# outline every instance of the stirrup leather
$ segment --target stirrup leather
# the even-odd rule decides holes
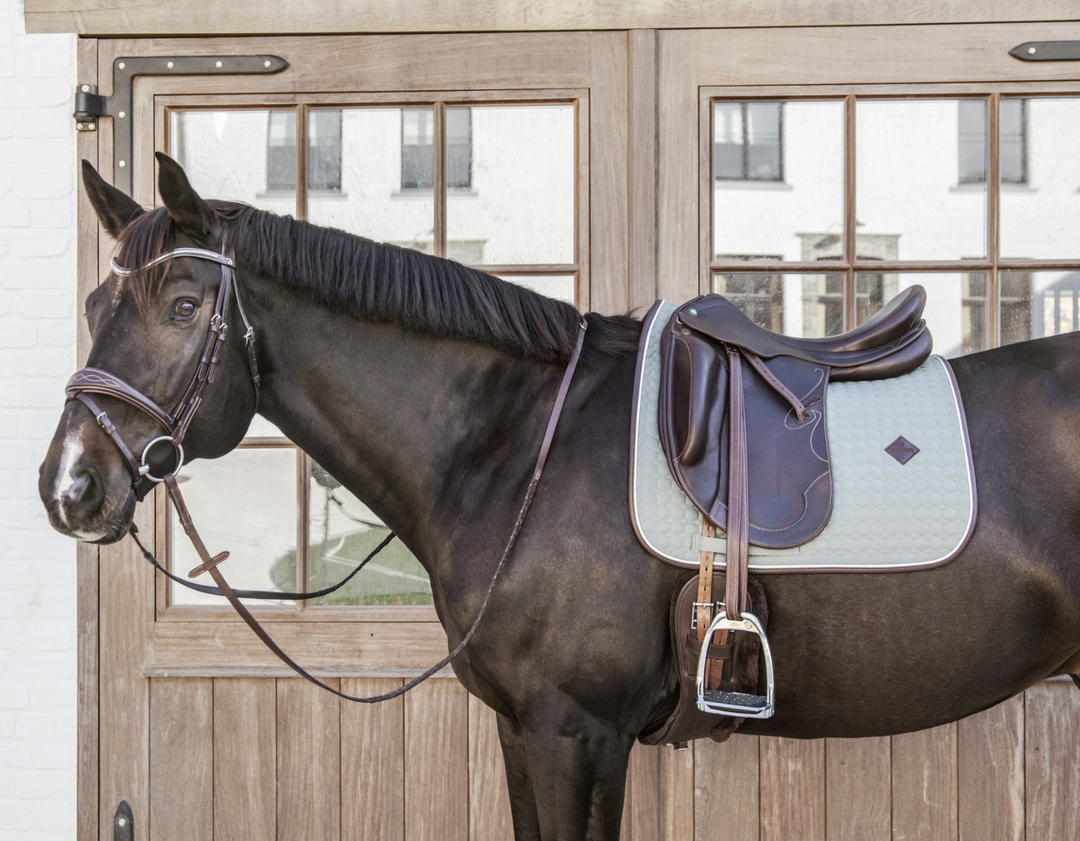
[[[730,619],[721,609],[709,626],[705,636],[705,640],[712,640],[714,632],[721,631],[754,633],[759,637],[766,668],[766,696],[706,689],[706,673],[708,661],[708,646],[703,646],[697,665],[697,708],[703,712],[733,717],[763,719],[771,717],[775,710],[774,672],[771,651],[765,631],[759,619],[752,613],[744,611],[739,619]]]

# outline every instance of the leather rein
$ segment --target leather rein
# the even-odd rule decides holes
[[[447,665],[458,656],[473,637],[488,606],[497,581],[509,557],[533,501],[583,345],[587,324],[581,316],[575,347],[554,402],[528,489],[507,543],[498,562],[474,622],[462,640],[445,658],[396,690],[374,697],[353,697],[319,680],[296,663],[278,646],[239,599],[305,600],[322,597],[345,585],[396,536],[391,532],[359,565],[337,584],[319,591],[302,593],[232,589],[218,567],[230,555],[227,551],[211,556],[195,527],[175,478],[184,462],[182,443],[207,385],[213,382],[227,333],[230,302],[234,297],[246,331],[244,336],[257,411],[259,402],[260,378],[257,365],[254,330],[243,309],[235,280],[235,262],[225,254],[199,248],[178,248],[150,260],[143,269],[177,257],[190,257],[220,263],[223,272],[203,351],[193,378],[177,406],[170,413],[116,376],[97,368],[83,368],[72,376],[65,389],[68,400],[77,400],[86,405],[120,454],[132,478],[132,487],[141,502],[154,484],[163,483],[175,507],[179,519],[202,562],[188,574],[190,579],[209,571],[217,587],[190,583],[164,568],[139,540],[137,527],[132,523],[129,532],[146,560],[172,580],[198,592],[225,596],[239,615],[272,652],[301,677],[343,699],[363,703],[376,703],[402,695]],[[150,440],[138,461],[104,410],[88,395],[102,394],[123,400],[151,417],[168,433]],[[161,441],[172,444],[177,459],[174,468],[159,478],[151,475],[147,457],[152,448]],[[122,268],[110,260],[111,269],[120,279],[134,274],[136,270]]]

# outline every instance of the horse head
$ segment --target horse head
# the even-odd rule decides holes
[[[52,526],[64,534],[95,543],[115,543],[129,530],[136,504],[164,474],[178,471],[184,459],[217,457],[231,450],[242,438],[257,406],[258,375],[255,367],[252,331],[238,305],[230,315],[230,299],[236,298],[230,258],[223,254],[224,227],[214,210],[194,191],[179,164],[159,153],[159,190],[164,206],[148,212],[116,188],[106,183],[88,162],[83,161],[83,183],[104,229],[118,242],[110,274],[87,298],[86,310],[92,341],[86,367],[68,382],[68,401],[40,471],[39,490]]]

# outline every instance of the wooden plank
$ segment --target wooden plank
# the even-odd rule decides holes
[[[340,733],[339,706],[337,697],[300,678],[277,680],[277,838],[282,839],[303,839],[307,841],[336,841],[340,836],[341,799],[340,778]],[[332,679],[329,684],[337,688],[338,681]]]
[[[892,783],[893,841],[947,841],[958,838],[957,813],[957,728],[954,722],[936,728],[892,737]]]
[[[348,674],[348,664],[357,664],[357,668],[426,669],[446,654],[446,634],[437,623],[409,624],[397,622],[364,623],[268,621],[263,626],[286,652],[307,669],[338,669],[337,675]],[[228,622],[157,622],[154,628],[154,644],[148,668],[157,673],[172,674],[177,669],[202,669],[207,671],[268,668],[281,670],[282,664],[241,620]],[[141,566],[148,566],[140,557]]]
[[[469,841],[513,841],[513,828],[505,766],[498,734],[496,713],[471,694],[468,698],[468,758],[469,802]]]
[[[658,104],[659,118],[658,157],[661,162],[658,179],[657,237],[658,296],[671,301],[684,301],[698,294],[699,191],[698,186],[698,33],[691,31],[659,32],[658,47]]]
[[[842,3],[823,3],[812,0],[703,0],[693,3],[673,3],[668,0],[556,0],[537,4],[528,0],[444,0],[436,4],[422,0],[401,0],[390,4],[376,0],[356,0],[345,4],[322,0],[268,6],[256,0],[237,0],[209,3],[201,15],[182,15],[166,2],[141,3],[136,0],[25,0],[27,32],[73,32],[81,34],[151,35],[265,33],[407,32],[422,27],[424,31],[489,31],[777,26],[816,26],[962,22],[972,20],[1020,21],[1025,20],[1055,21],[1073,19],[1076,9],[1071,0],[954,0],[948,3],[914,0],[885,4],[869,0],[848,0]]]
[[[276,781],[277,775],[277,689],[275,680],[234,678],[214,680],[214,841],[277,841]]]
[[[664,841],[694,841],[695,824],[694,817],[694,748],[678,751],[666,746],[660,749],[659,787],[661,828],[660,837]]]
[[[401,841],[404,837],[404,697],[376,704],[341,702],[341,781],[342,841]],[[368,696],[387,693],[401,686],[403,681],[399,679],[347,679],[341,681],[343,691],[354,696]]]
[[[623,819],[623,841],[651,841],[662,837],[660,802],[660,751],[666,748],[635,743],[631,751],[628,770],[627,791]]]
[[[760,769],[761,841],[788,841],[797,837],[801,841],[824,841],[826,829],[825,814],[825,743],[823,739],[808,741],[769,737],[761,737]]]
[[[157,679],[150,681],[150,841],[187,841],[192,838],[214,838],[214,709],[212,680],[203,678],[188,678],[179,680]]]
[[[589,260],[591,309],[606,314],[623,313],[629,308],[628,284],[629,266],[629,189],[628,148],[629,138],[627,90],[628,80],[628,39],[626,33],[594,33],[591,38],[590,121],[589,129],[590,143],[589,195],[591,201],[588,206],[590,247]]]
[[[426,841],[435,837],[442,841],[468,841],[468,712],[467,695],[460,683],[448,681],[427,681],[408,693],[405,698],[405,841]]]
[[[99,607],[98,603],[99,547],[79,541],[76,548],[77,574],[77,807],[76,824],[78,841],[92,841],[97,838],[99,815],[98,787],[99,783],[98,664]],[[84,190],[77,191],[77,293],[80,306],[98,282],[98,224],[96,215]],[[84,84],[97,84],[97,41],[84,38],[77,43],[77,80]],[[78,157],[96,164],[98,147],[97,132],[77,132],[76,139]],[[84,318],[78,318],[76,324],[76,345],[78,366],[84,365],[90,349],[89,332]]]
[[[1027,41],[1080,39],[1080,23],[1072,16],[1054,27],[1052,37],[1044,25],[1028,22],[1005,26],[986,24],[955,26],[870,27],[854,32],[836,26],[813,29],[707,30],[700,33],[699,85],[792,85],[882,83],[910,84],[976,81],[981,82],[1066,79],[1076,79],[1080,71],[1075,62],[1020,62],[1008,54],[1010,49]],[[942,4],[956,8],[956,3]]]
[[[1025,692],[1025,757],[1027,786],[1026,837],[1030,840],[1077,841],[1080,837],[1080,694],[1071,681],[1049,681],[1037,685]]]
[[[694,806],[695,840],[700,841],[757,841],[761,837],[760,818],[760,737],[736,735],[720,745],[704,739],[694,742]]]
[[[829,841],[891,841],[891,785],[890,776],[891,756],[889,737],[859,739],[827,739],[825,743],[826,803],[826,836]]]
[[[1019,696],[958,722],[958,804],[959,838],[986,841],[1022,841],[1025,837],[1025,786],[1024,737],[1025,715],[1023,697]]]
[[[629,180],[630,198],[629,305],[634,308],[647,309],[659,297],[657,275],[657,243],[658,115],[658,34],[656,30],[634,30],[629,37]]]
[[[159,55],[270,54],[283,56],[291,65],[278,75],[148,78],[135,84],[152,88],[157,93],[224,94],[328,91],[357,92],[587,88],[593,76],[590,33],[533,32],[508,35],[493,34],[340,36],[331,40],[321,36],[287,38],[241,37],[214,40],[203,38],[137,40],[125,39],[102,40],[98,48],[112,57],[150,51]]]

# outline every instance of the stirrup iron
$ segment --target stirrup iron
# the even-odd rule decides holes
[[[766,696],[705,689],[705,677],[708,659],[708,645],[703,643],[698,662],[696,687],[697,691],[697,706],[699,710],[708,713],[743,718],[763,719],[771,717],[775,711],[774,674],[770,647],[763,627],[759,619],[751,612],[743,612],[740,619],[729,619],[722,609],[710,624],[704,639],[711,642],[716,631],[747,632],[754,633],[759,637],[766,666]]]

